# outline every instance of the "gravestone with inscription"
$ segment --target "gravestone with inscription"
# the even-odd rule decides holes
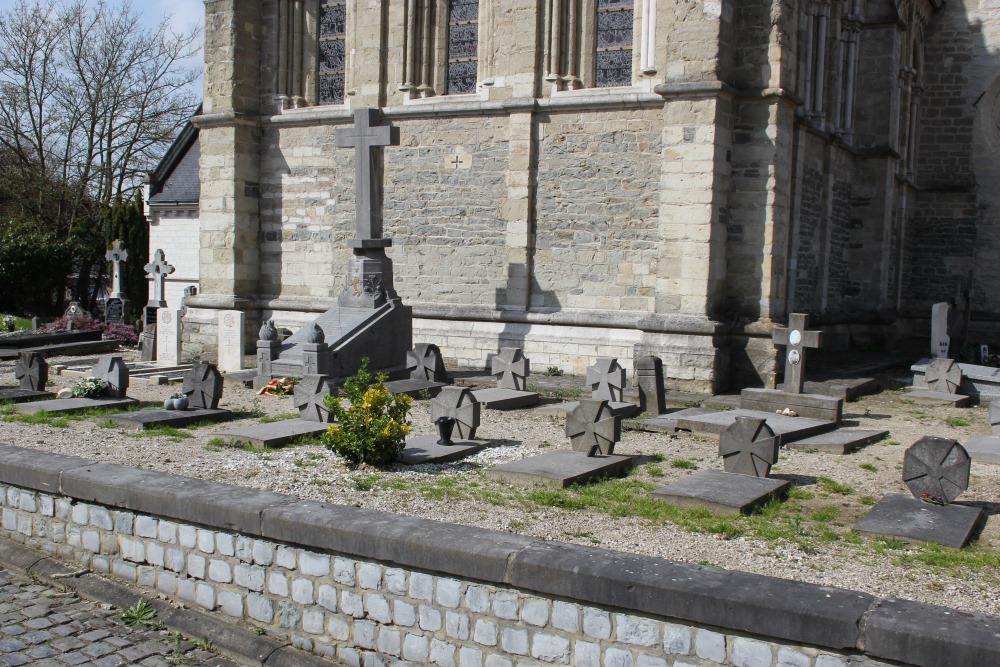
[[[170,366],[175,366],[180,363],[181,353],[181,320],[183,311],[163,308],[158,311],[156,333],[157,342],[156,346],[157,352],[156,360],[159,365]]]
[[[244,366],[244,354],[245,344],[244,340],[245,320],[245,314],[240,310],[220,311],[218,322],[218,367],[223,373],[242,370]]]
[[[912,494],[912,498],[899,494],[888,494],[857,522],[854,529],[858,532],[901,539],[906,541],[939,543],[954,548],[962,548],[974,538],[985,522],[986,512],[979,506],[955,504],[959,496],[968,489],[971,464],[969,453],[955,440],[937,437],[925,436],[914,443],[904,454],[903,480]]]
[[[121,287],[121,267],[128,259],[128,250],[123,248],[121,240],[115,240],[112,244],[112,248],[106,253],[105,257],[112,265],[112,285],[111,292],[105,302],[105,323],[124,323],[124,318],[129,306],[129,302]]]
[[[504,464],[487,470],[487,476],[521,486],[545,486],[559,488],[600,478],[623,475],[635,465],[635,457],[613,454],[615,445],[620,438],[620,418],[609,411],[607,400],[583,399],[566,417],[565,432],[571,443],[571,451],[554,451]]]
[[[487,409],[507,410],[535,406],[541,399],[536,392],[527,391],[527,379],[530,374],[530,360],[524,356],[521,348],[502,348],[498,354],[493,356],[491,363],[491,373],[497,381],[497,387],[477,390],[473,392],[474,397]]]
[[[0,401],[8,401],[14,403],[18,403],[54,397],[53,393],[45,390],[48,379],[48,365],[45,359],[41,354],[33,352],[26,352],[20,354],[15,365],[15,377],[18,381],[18,387],[6,387],[0,388]]]
[[[720,433],[719,455],[723,457],[724,472],[713,470],[700,471],[652,492],[652,497],[680,507],[703,508],[721,514],[745,513],[775,497],[783,496],[791,485],[790,481],[768,477],[771,467],[778,461],[779,441],[764,419],[752,417],[738,417]]]
[[[931,358],[936,359],[944,359],[949,357],[950,345],[950,337],[948,333],[950,304],[946,302],[933,304],[931,315]]]
[[[772,335],[774,345],[785,347],[785,380],[782,390],[748,388],[741,392],[740,408],[768,412],[782,411],[788,409],[802,416],[840,423],[844,399],[821,395],[802,393],[805,376],[806,353],[809,348],[819,348],[822,344],[822,332],[808,330],[809,317],[805,314],[794,313],[789,316],[788,328],[776,328]]]
[[[337,304],[313,321],[325,334],[326,344],[324,372],[337,380],[352,375],[359,369],[362,359],[367,358],[371,372],[387,372],[393,380],[405,376],[406,354],[412,343],[412,313],[409,307],[404,306],[393,285],[392,263],[386,252],[393,240],[383,237],[382,148],[400,144],[398,128],[379,124],[378,109],[355,109],[354,125],[336,129],[336,147],[354,148],[355,174],[355,236],[346,243],[353,253],[347,263],[343,285]],[[276,351],[270,370],[272,376],[254,381],[268,381],[273,377],[304,376],[303,346],[308,344],[309,329],[308,325],[284,341]]]

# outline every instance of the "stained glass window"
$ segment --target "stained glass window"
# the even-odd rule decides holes
[[[449,0],[448,42],[447,94],[473,93],[476,91],[478,60],[478,20],[479,0]]]
[[[596,30],[595,87],[632,86],[633,27],[634,12],[633,7],[633,0],[597,0],[597,26]]]
[[[319,28],[319,104],[344,104],[346,51],[345,39],[346,29],[346,0],[321,0]]]

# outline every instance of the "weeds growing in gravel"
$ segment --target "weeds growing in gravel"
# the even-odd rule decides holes
[[[697,464],[693,461],[685,458],[681,458],[672,460],[670,464],[672,468],[679,469],[691,470],[695,470],[698,468]]]
[[[946,418],[945,422],[947,426],[952,427],[966,427],[971,425],[970,419],[963,417],[954,416]]]
[[[271,423],[298,418],[300,413],[294,412],[286,412],[275,415],[266,416],[259,419],[259,423]]]
[[[828,477],[822,476],[817,480],[820,486],[825,492],[841,495],[847,495],[851,494],[853,490],[851,486],[846,484],[840,483]]]
[[[874,464],[868,463],[864,463],[859,465],[860,468],[869,472],[877,472],[878,468]]]

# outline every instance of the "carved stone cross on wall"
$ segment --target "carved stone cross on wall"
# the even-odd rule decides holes
[[[808,315],[798,313],[794,313],[789,316],[789,323],[788,328],[778,328],[773,331],[772,340],[775,345],[787,346],[785,372],[784,391],[791,393],[802,393],[806,352],[806,348],[819,348],[822,344],[822,331],[806,331],[809,319]]]
[[[143,269],[147,271],[147,278],[153,279],[154,285],[154,290],[153,294],[156,302],[163,302],[164,298],[164,281],[166,276],[171,274],[175,271],[175,267],[166,262],[162,249],[157,249],[154,254],[153,261],[145,265]]]
[[[106,260],[112,262],[112,297],[119,297],[121,294],[121,265],[128,260],[128,253],[127,249],[123,248],[121,240],[116,240],[112,242],[112,247],[106,254]]]
[[[372,247],[380,245],[364,241],[382,240],[382,209],[381,156],[374,152],[381,147],[400,144],[399,128],[395,127],[377,125],[379,113],[377,109],[359,109],[354,112],[355,126],[336,130],[336,146],[341,147],[355,147],[355,179],[356,243],[347,242],[351,247]]]

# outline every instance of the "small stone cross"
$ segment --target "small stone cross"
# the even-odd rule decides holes
[[[327,423],[333,422],[333,418],[325,401],[326,397],[333,395],[335,388],[331,378],[326,375],[304,375],[299,384],[295,385],[293,403],[299,411],[301,419],[314,422]]]
[[[48,381],[48,365],[44,357],[38,353],[33,352],[29,353],[21,353],[15,365],[15,376],[19,383],[20,388],[28,391],[43,392]]]
[[[615,445],[620,438],[620,418],[610,413],[607,400],[581,399],[576,407],[566,415],[565,434],[570,438],[573,450],[585,453],[588,457],[598,455],[609,456],[613,454]]]
[[[822,344],[822,331],[807,331],[809,316],[804,314],[794,313],[789,316],[789,324],[787,328],[778,328],[773,331],[772,338],[774,345],[787,346],[785,373],[784,390],[790,393],[802,393],[806,352],[806,348],[819,348]]]
[[[175,267],[166,262],[162,248],[155,251],[153,261],[145,265],[143,269],[147,271],[147,278],[154,280],[154,295],[157,301],[163,301],[164,297],[164,281],[166,276],[171,274],[175,271]]]
[[[355,185],[356,239],[363,240],[382,239],[381,161],[373,152],[380,147],[400,145],[399,128],[395,127],[377,125],[379,114],[378,109],[357,109],[354,113],[355,125],[351,127],[336,129],[336,147],[355,147]]]
[[[435,421],[440,418],[447,417],[455,419],[455,428],[460,439],[474,439],[476,431],[480,424],[480,418],[481,406],[467,387],[445,387],[439,395],[431,401],[431,420]]]
[[[594,365],[587,369],[587,383],[591,386],[592,398],[617,402],[623,402],[623,394],[626,382],[626,371],[621,367],[616,358],[599,357]]]
[[[468,169],[469,165],[468,156],[464,154],[456,153],[448,160],[448,164],[453,170],[464,169]]]
[[[189,372],[184,375],[182,391],[189,399],[189,408],[217,410],[223,392],[223,378],[215,365],[196,361]]]
[[[112,247],[106,254],[106,260],[112,262],[112,296],[115,297],[121,295],[121,264],[128,260],[128,251],[122,247],[122,240],[116,240],[112,243]]]
[[[720,435],[719,453],[723,458],[725,472],[749,475],[763,478],[769,476],[770,468],[778,461],[779,443],[772,430],[767,424],[766,420],[752,417],[736,417],[735,422],[724,429]]]
[[[502,348],[499,355],[493,356],[490,373],[498,379],[497,387],[503,389],[509,389],[520,391],[526,391],[526,380],[530,370],[529,360],[524,357],[521,348]]]

